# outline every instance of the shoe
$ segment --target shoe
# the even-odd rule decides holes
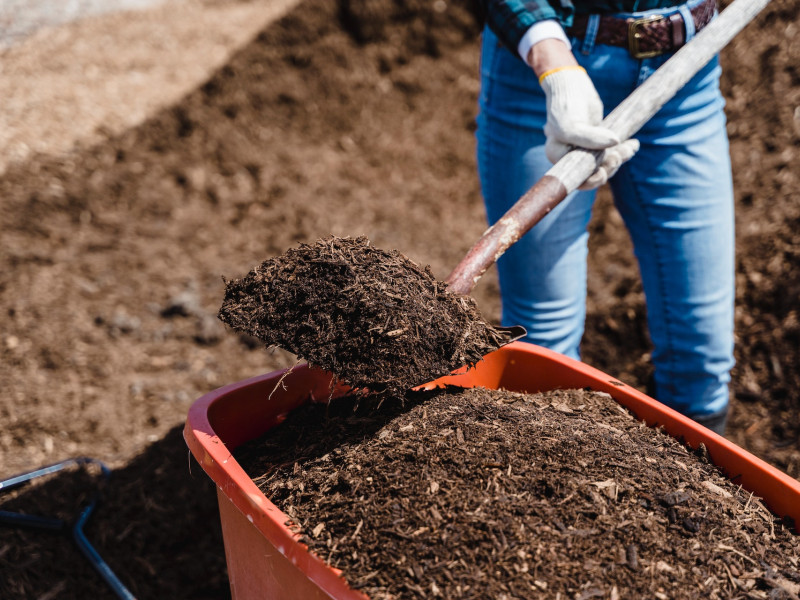
[[[691,419],[720,435],[724,437],[729,412],[729,408],[727,405],[725,408],[717,412],[703,415],[690,416]]]

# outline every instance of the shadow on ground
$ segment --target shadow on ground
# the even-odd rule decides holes
[[[37,480],[27,486],[0,495],[0,510],[59,518],[72,522],[97,491],[101,492],[100,500],[85,528],[87,538],[123,584],[138,598],[217,599],[230,596],[214,485],[187,452],[180,427],[176,427],[123,468],[114,471],[106,484],[98,474],[81,469],[70,469]],[[0,526],[0,598],[111,598],[116,597],[80,552],[68,534]]]

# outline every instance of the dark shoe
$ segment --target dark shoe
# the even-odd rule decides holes
[[[717,412],[704,415],[690,416],[694,421],[702,425],[720,435],[723,436],[725,431],[729,412],[729,407],[726,406],[725,408]]]

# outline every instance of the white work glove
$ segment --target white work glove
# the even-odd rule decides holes
[[[579,187],[583,190],[594,189],[606,183],[616,172],[622,164],[631,158],[639,150],[639,141],[632,139],[622,142],[614,132],[600,125],[603,117],[603,104],[591,80],[585,70],[578,66],[568,66],[545,72],[540,78],[540,84],[546,96],[547,119],[544,129],[546,140],[545,150],[548,159],[554,164],[569,151],[572,146],[594,150],[606,149],[601,163],[593,174]]]

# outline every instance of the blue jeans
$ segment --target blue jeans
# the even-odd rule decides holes
[[[660,401],[690,416],[703,416],[725,410],[729,401],[728,384],[733,363],[734,229],[732,180],[722,96],[718,86],[720,68],[716,59],[705,67],[635,135],[642,148],[610,181],[615,203],[631,235],[646,297],[656,396]],[[524,325],[528,330],[527,340],[578,359],[585,318],[588,224],[596,194],[591,191],[573,193],[500,258],[498,265],[504,325]],[[476,136],[480,180],[489,222],[494,223],[551,166],[544,153],[545,97],[532,70],[501,44],[487,27],[482,41],[480,111]],[[585,40],[572,39],[574,54],[593,81],[608,113],[668,59],[668,55],[642,60],[633,59],[624,48],[593,44],[590,33]]]

